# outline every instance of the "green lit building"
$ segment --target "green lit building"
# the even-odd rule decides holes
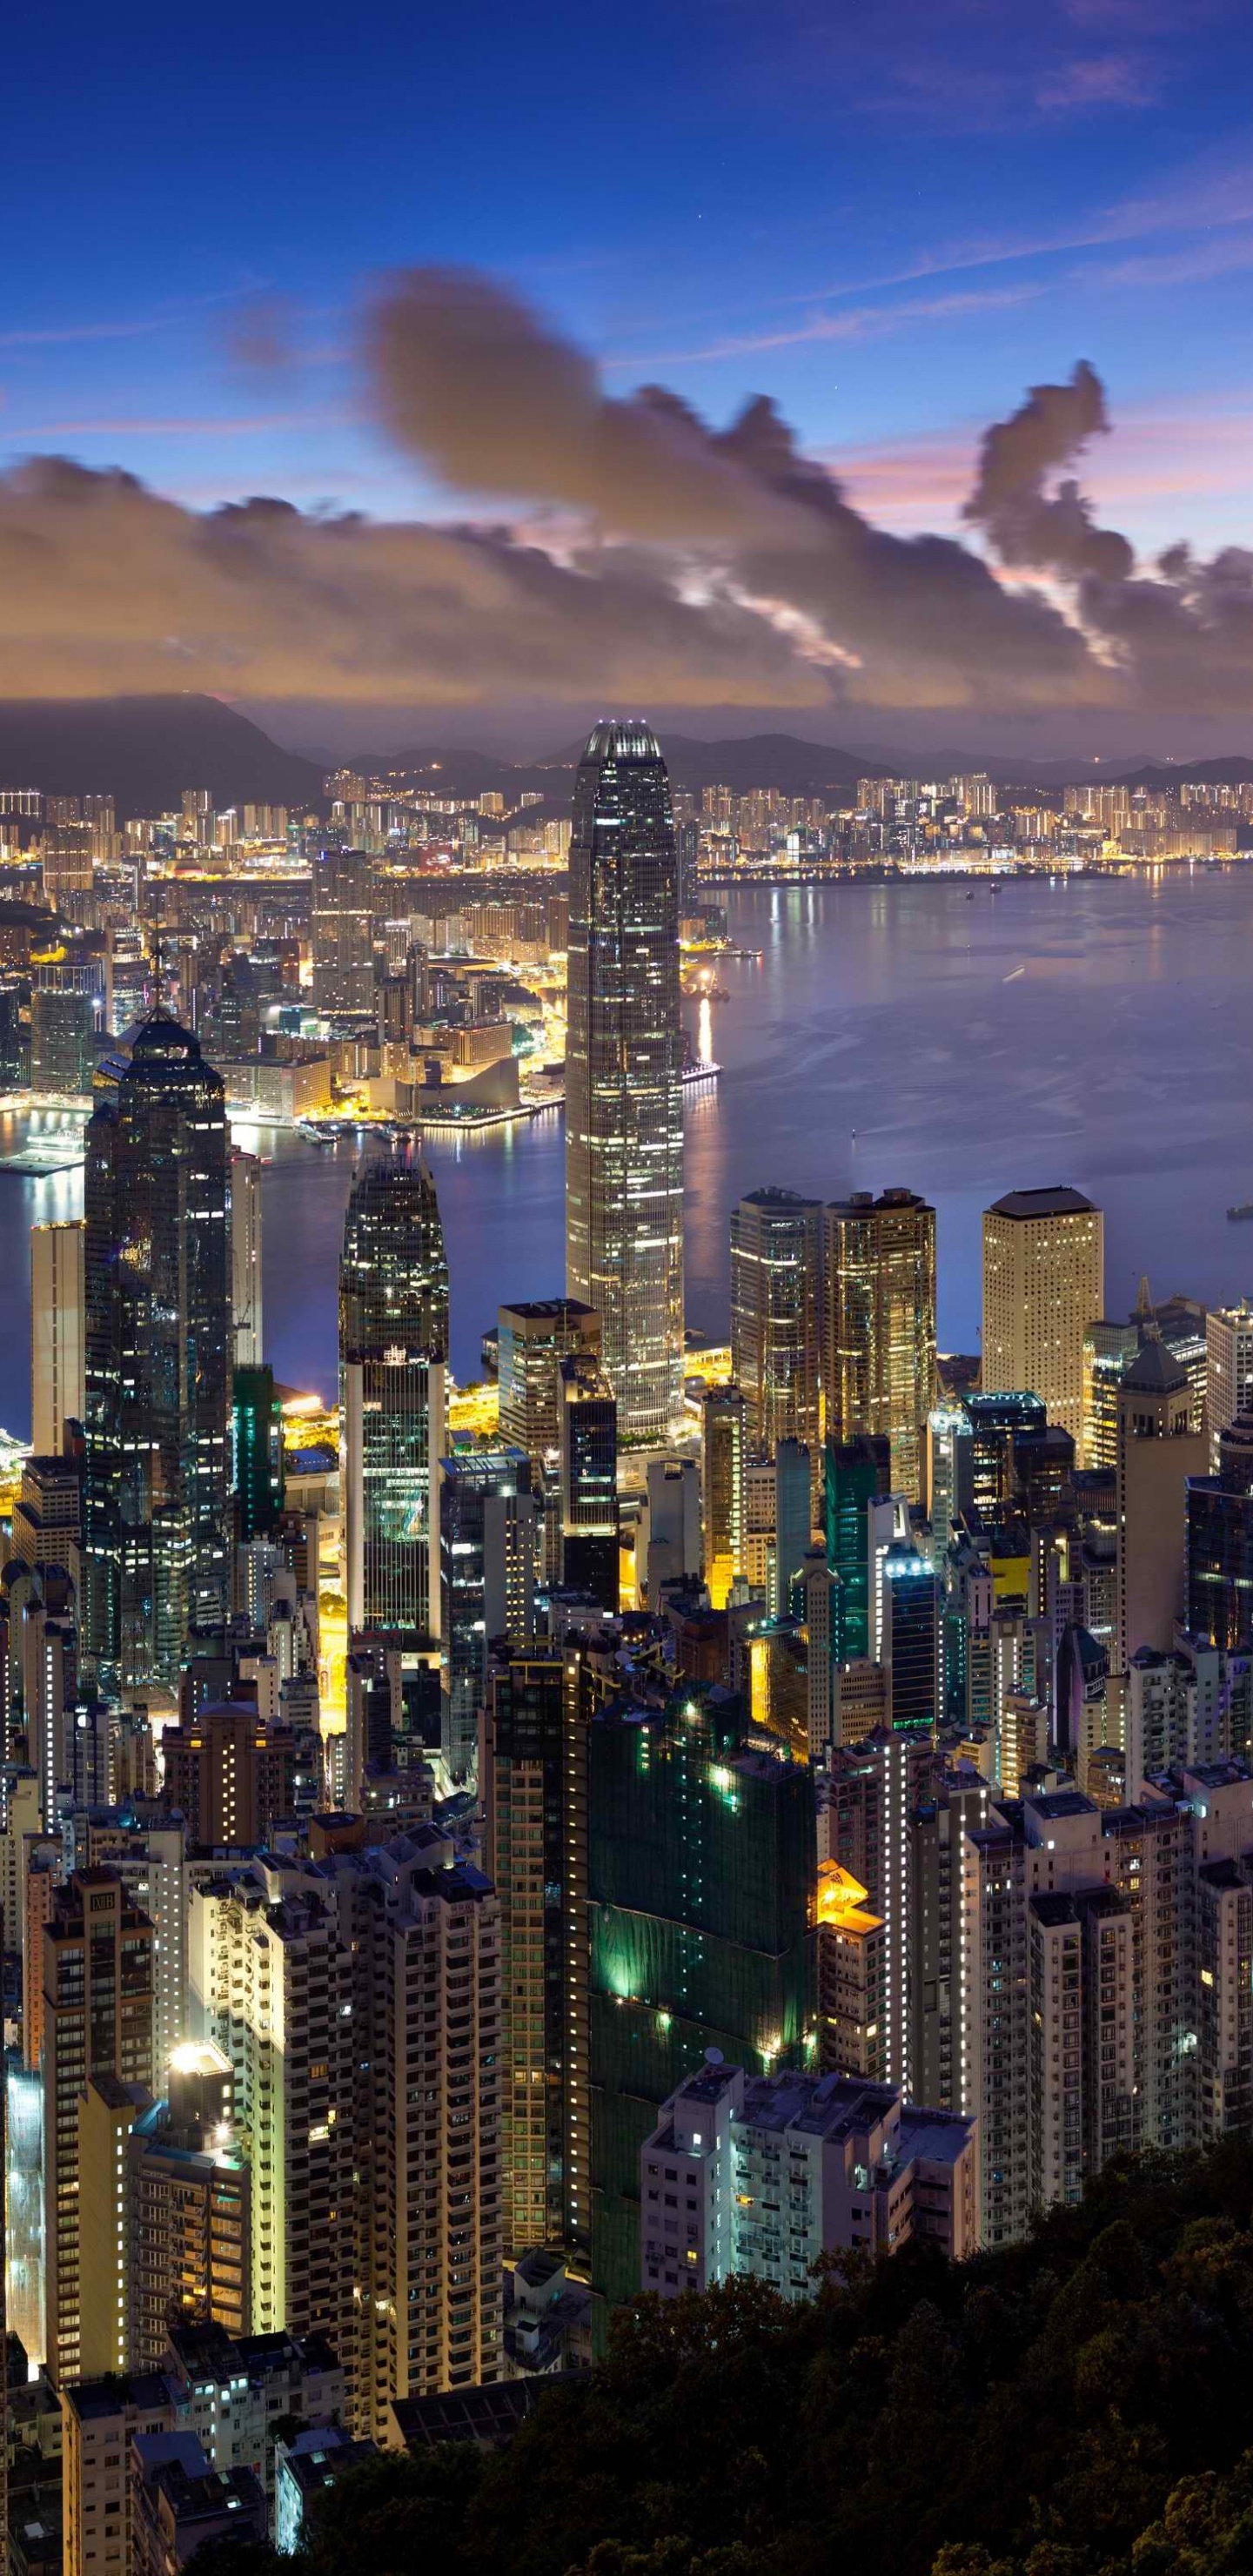
[[[235,1369],[232,1382],[231,1440],[232,1485],[235,1501],[237,1539],[241,1545],[264,1536],[273,1528],[283,1508],[284,1492],[282,1416],[271,1367],[263,1365]]]
[[[813,1777],[808,1767],[746,1750],[743,1703],[718,1689],[673,1698],[663,1707],[616,1707],[593,1716],[589,1751],[590,2064],[592,2095],[592,2280],[608,2306],[634,2296],[638,2287],[638,2158],[661,2104],[713,2046],[754,2073],[805,2059],[810,2043],[816,1844]]]
[[[870,1656],[870,1615],[867,1510],[870,1502],[890,1489],[890,1443],[884,1435],[857,1434],[846,1441],[827,1440],[825,1452],[825,1528],[828,1570],[838,1578],[839,1589],[834,1606],[833,1660],[840,1663]]]

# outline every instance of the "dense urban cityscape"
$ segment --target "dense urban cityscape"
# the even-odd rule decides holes
[[[655,734],[634,718],[601,723],[554,792],[460,796],[340,770],[306,814],[183,798],[179,814],[120,822],[112,796],[2,789],[0,1053],[9,1109],[57,1108],[83,1173],[83,1214],[33,1229],[31,1443],[10,1438],[1,1591],[11,2529],[39,2527],[73,2576],[178,2567],[206,2541],[312,2547],[321,2493],[380,2456],[507,2441],[551,2384],[583,2384],[623,2307],[749,2281],[804,2304],[827,2263],[937,2248],[954,2264],[1017,2246],[1128,2153],[1207,2149],[1253,2127],[1253,1306],[1233,1291],[1107,1314],[1102,1209],[1025,1154],[1022,1183],[984,1211],[981,1355],[938,1354],[935,1211],[914,1181],[823,1203],[769,1175],[728,1211],[731,1296],[724,1344],[684,1330],[684,1093],[717,1073],[685,1048],[682,999],[716,990],[724,878],[743,869],[1234,863],[1253,784],[1076,788],[1005,813],[989,778],[861,781],[849,810],[774,790],[673,790]],[[477,1385],[451,1379],[449,1260],[422,1131],[524,1118],[565,1101],[567,1238],[546,1298],[498,1297]],[[231,1113],[355,1155],[342,1238],[336,1402],[276,1381],[263,1296],[265,1162],[231,1143]]]
[[[552,0],[341,12],[237,0],[201,12],[60,0],[6,14],[0,457],[0,2576],[849,2576],[1253,2576],[1253,312],[1248,1],[640,0],[621,24]]]

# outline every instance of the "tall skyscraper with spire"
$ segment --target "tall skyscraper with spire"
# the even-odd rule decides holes
[[[228,1568],[228,1422],[232,1335],[227,1118],[222,1077],[204,1062],[197,1037],[160,1009],[143,1024],[126,1059],[107,1066],[87,1133],[85,1179],[85,1377],[87,1456],[84,1518],[86,1651],[123,1687],[156,1681],[176,1687],[190,1626],[209,1624],[223,1615]]]
[[[683,1369],[683,1154],[677,861],[669,779],[655,736],[642,722],[603,722],[591,732],[576,778],[570,857],[566,1111],[567,1293],[595,1308],[602,1318],[602,1360],[617,1402],[619,1436],[659,1440],[680,1411]]]
[[[350,1631],[384,1629],[412,1637],[435,1635],[440,1625],[438,1467],[445,1444],[445,1388],[449,1325],[449,1291],[443,1232],[433,1179],[418,1151],[405,1145],[366,1153],[354,1177],[346,1212],[339,1298],[342,1465]]]

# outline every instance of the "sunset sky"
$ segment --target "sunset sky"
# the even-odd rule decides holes
[[[1253,167],[1248,132],[1253,16],[1235,0],[1044,0],[1030,11],[1000,0],[889,0],[872,10],[816,0],[645,0],[619,17],[550,4],[340,12],[223,3],[188,20],[146,7],[25,9],[7,30],[0,438],[4,463],[49,452],[128,471],[197,512],[255,492],[396,520],[462,518],[494,497],[392,434],[361,383],[359,317],[388,271],[454,265],[482,272],[595,359],[611,397],[659,380],[721,429],[755,393],[772,396],[806,454],[831,468],[855,508],[885,531],[959,535],[981,435],[1038,384],[1064,384],[1081,358],[1097,370],[1112,426],[1073,464],[1096,519],[1123,531],[1141,560],[1184,539],[1202,556],[1247,541],[1253,468]]]

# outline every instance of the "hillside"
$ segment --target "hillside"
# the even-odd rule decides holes
[[[323,772],[317,763],[283,749],[251,721],[212,696],[190,693],[83,700],[0,700],[0,786],[37,787],[48,793],[113,793],[120,819],[177,809],[184,788],[208,788],[217,808],[243,802],[275,802],[299,807],[322,796]]]
[[[504,2454],[452,2447],[384,2457],[337,2481],[322,2502],[304,2568],[314,2576],[422,2576],[435,2530],[445,2576],[840,2576],[1246,2576],[1253,2563],[1253,2464],[1247,2394],[1253,2363],[1253,2142],[1235,2134],[1214,2148],[1107,2166],[1080,2209],[1054,2211],[1029,2243],[950,2269],[937,2248],[915,2240],[894,2256],[840,2258],[809,2301],[788,2306],[762,2285],[744,2280],[664,2305],[647,2300],[618,2320],[608,2359],[588,2382],[552,2388]],[[278,2576],[291,2562],[219,2544],[197,2563],[197,2576]]]

